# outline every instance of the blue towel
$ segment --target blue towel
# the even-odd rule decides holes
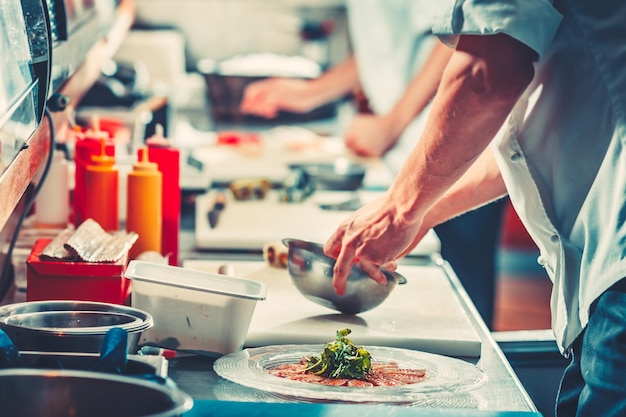
[[[19,351],[16,347],[13,342],[4,330],[0,329],[0,369],[6,369],[26,366],[24,359],[20,356]]]
[[[90,369],[91,371],[111,373],[122,374],[126,373],[127,359],[127,346],[128,334],[126,330],[118,327],[115,327],[108,330],[103,341],[100,352],[100,356]]]

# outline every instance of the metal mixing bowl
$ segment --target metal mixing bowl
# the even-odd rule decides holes
[[[120,327],[126,330],[128,334],[127,352],[132,353],[136,352],[141,333],[154,325],[152,317],[148,312],[127,306],[98,302],[53,300],[11,304],[0,307],[0,327],[12,340],[18,350],[25,351],[70,352],[99,352],[108,330],[114,327]]]
[[[193,407],[192,397],[175,387],[132,377],[86,371],[62,370],[53,370],[10,369],[0,371],[0,410],[2,415],[14,417],[67,417],[168,417],[181,416]]]
[[[397,284],[402,284],[407,281],[403,276],[395,272],[382,270],[387,277],[387,285],[380,285],[356,264],[352,268],[346,284],[346,291],[344,295],[338,295],[332,285],[333,269],[336,260],[324,254],[322,244],[296,239],[283,239],[283,243],[288,247],[288,267],[289,273],[297,289],[308,299],[323,306],[348,314],[356,314],[370,310],[381,304],[388,296]]]
[[[344,158],[340,158],[333,162],[308,163],[292,164],[288,167],[293,170],[298,169],[303,171],[317,189],[344,191],[353,191],[358,190],[362,186],[366,172],[365,166],[351,162]]]

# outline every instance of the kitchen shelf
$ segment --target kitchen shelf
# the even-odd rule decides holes
[[[4,249],[6,244],[10,239],[16,226],[18,219],[25,207],[31,185],[37,183],[41,178],[50,148],[50,126],[48,118],[44,117],[41,124],[32,136],[27,140],[26,144],[16,157],[0,176],[0,248]],[[86,93],[97,81],[103,63],[112,57],[130,30],[135,18],[135,4],[129,0],[121,0],[115,11],[115,16],[105,35],[91,47],[84,58],[83,62],[59,89],[59,93],[69,98],[70,105],[66,110],[52,113],[52,117],[56,131],[56,138],[63,138],[69,127],[69,122],[73,117],[74,108]],[[0,281],[5,277],[0,277]]]
[[[4,228],[32,180],[38,180],[49,151],[49,136],[50,128],[48,119],[44,118],[40,126],[27,142],[27,147],[21,151],[0,177],[0,227]],[[68,97],[72,105],[78,103],[95,82],[99,76],[101,66],[106,60],[111,58],[130,29],[134,20],[135,11],[134,4],[130,1],[124,0],[120,2],[116,14],[116,18],[108,33],[90,49],[83,63],[61,88],[60,93]],[[55,126],[60,127],[67,126],[73,106],[64,111],[52,114]],[[57,129],[57,136],[61,136],[63,129]]]

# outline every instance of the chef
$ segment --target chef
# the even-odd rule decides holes
[[[623,64],[626,60],[626,4],[621,0],[601,0],[591,3],[581,0],[539,0],[495,1],[449,0],[434,24],[434,31],[456,49],[447,66],[423,135],[385,196],[354,213],[326,242],[325,251],[337,259],[333,282],[338,293],[343,293],[349,268],[357,257],[378,281],[383,277],[377,266],[392,263],[418,241],[431,226],[508,193],[513,204],[541,252],[540,261],[554,283],[551,303],[553,331],[561,351],[572,360],[563,377],[557,402],[557,416],[626,416],[626,396],[623,389],[623,366],[626,359],[626,195],[626,74]],[[492,147],[487,147],[495,133],[499,133]]]
[[[402,165],[424,127],[430,104],[451,51],[433,36],[431,28],[439,4],[423,0],[353,0],[347,2],[349,27],[354,54],[344,62],[337,65],[315,80],[302,80],[274,78],[251,84],[245,91],[241,106],[242,111],[266,117],[275,117],[280,109],[298,112],[305,112],[350,92],[361,86],[374,113],[355,115],[344,135],[345,145],[357,154],[370,157],[383,157],[395,171]],[[487,325],[491,327],[493,319],[496,274],[495,267],[495,254],[505,200],[501,200],[436,226],[435,230],[441,242],[441,256],[450,263]]]

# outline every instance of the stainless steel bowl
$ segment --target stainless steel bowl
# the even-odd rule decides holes
[[[0,327],[12,340],[19,351],[74,352],[99,352],[107,332],[114,327],[120,327],[126,330],[128,334],[127,352],[132,353],[136,352],[141,333],[154,325],[151,314],[138,309],[115,304],[94,302],[54,300],[55,301],[40,301],[11,304],[0,307]]]
[[[344,295],[338,295],[332,285],[333,269],[336,260],[324,254],[322,244],[296,239],[283,239],[283,243],[288,247],[288,267],[289,273],[297,289],[308,299],[323,306],[348,314],[358,314],[375,308],[385,300],[397,284],[405,283],[406,279],[399,273],[382,270],[387,277],[387,285],[380,285],[356,264],[352,268],[346,284],[346,291]]]
[[[100,353],[52,352],[42,352],[20,351],[19,356],[26,368],[33,369],[54,369],[88,371],[93,370],[101,358]],[[153,376],[164,377],[163,369],[163,362],[158,362],[163,359],[158,355],[128,355],[122,368],[120,371],[121,375],[133,377],[155,375]]]
[[[175,387],[131,377],[85,371],[63,370],[50,371],[25,369],[0,370],[0,409],[3,415],[15,417],[67,417],[168,417],[181,416],[192,408],[193,400],[189,395]]]
[[[289,169],[299,169],[305,172],[305,173],[312,182],[315,188],[327,190],[346,191],[354,191],[359,189],[362,185],[365,177],[366,169],[363,165],[351,162],[345,159],[341,158],[333,162],[323,163],[312,163],[290,164]]]

